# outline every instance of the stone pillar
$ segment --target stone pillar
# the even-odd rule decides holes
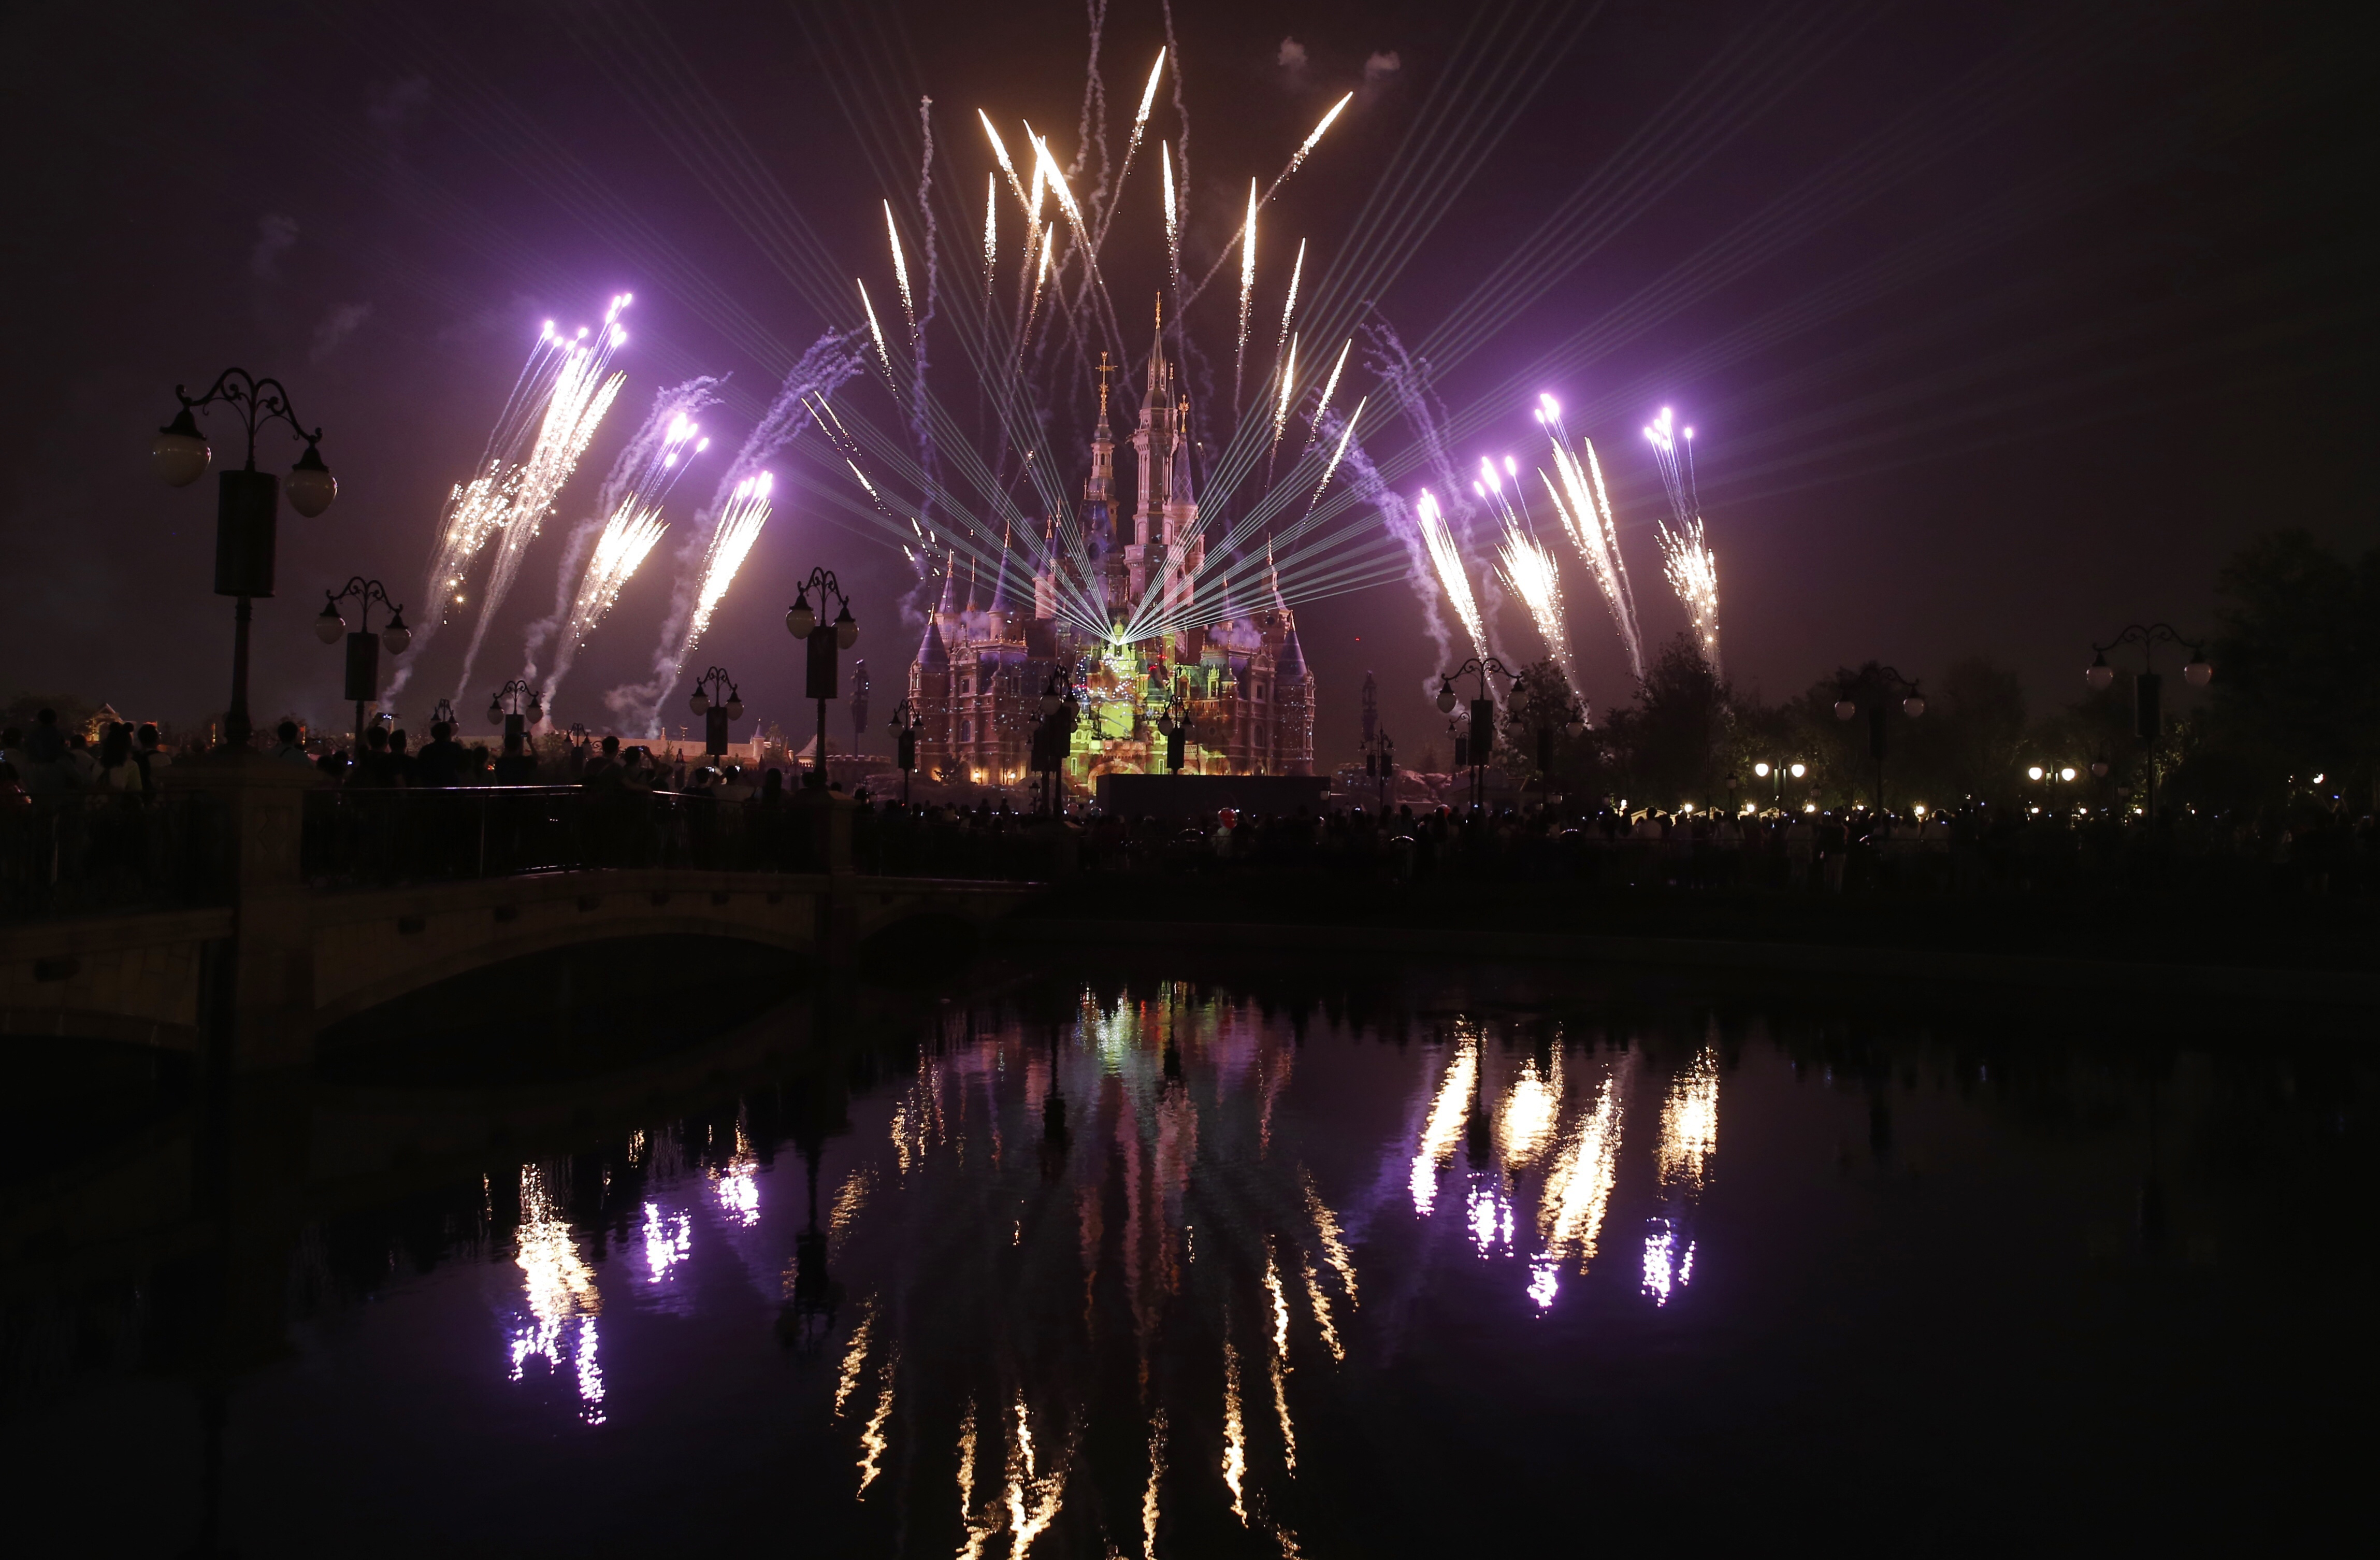
[[[209,1045],[223,1048],[223,1059],[235,1072],[249,1073],[310,1065],[314,1030],[312,927],[298,860],[305,794],[329,783],[314,770],[244,750],[227,750],[179,762],[162,771],[162,785],[180,803],[202,808],[203,823],[193,835],[209,842],[221,889],[233,908],[233,936],[216,966],[227,986],[201,1017]]]

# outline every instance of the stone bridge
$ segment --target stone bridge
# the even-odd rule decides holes
[[[823,851],[829,871],[808,873],[653,869],[557,871],[378,889],[321,890],[298,881],[297,844],[301,797],[318,784],[308,771],[267,767],[240,754],[220,766],[176,766],[176,778],[223,798],[235,847],[227,856],[230,882],[224,905],[0,926],[0,1035],[103,1040],[199,1052],[211,1035],[225,1037],[233,1067],[252,1072],[309,1063],[322,1029],[419,988],[480,969],[572,945],[660,935],[698,935],[757,943],[835,965],[900,928],[982,923],[1003,915],[1034,891],[1029,884],[861,875],[847,871],[848,847]],[[840,798],[820,805],[820,823],[832,832]]]

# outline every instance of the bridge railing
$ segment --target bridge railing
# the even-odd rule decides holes
[[[789,806],[759,807],[683,793],[596,791],[563,786],[325,790],[306,797],[299,865],[305,882],[322,887],[464,880],[544,871],[629,868],[803,872],[822,870],[814,829]]]
[[[184,795],[157,798],[132,794],[89,792],[16,798],[13,806],[0,801],[0,920],[225,903],[228,896],[229,842],[220,808],[203,795]]]

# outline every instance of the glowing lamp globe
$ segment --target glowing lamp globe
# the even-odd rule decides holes
[[[2070,783],[2077,777],[2077,771],[2071,766],[2064,766],[2058,772],[2058,778],[2063,782]]]
[[[2095,660],[2086,670],[2086,684],[2094,691],[2103,691],[2111,686],[2115,678],[2115,671],[2105,663],[2104,656],[2095,654]]]
[[[1756,762],[1754,767],[1755,776],[1765,778],[1771,774],[1771,766],[1766,762]]]
[[[2040,781],[2043,777],[2045,773],[2042,767],[2037,765],[2028,766],[2026,771],[2027,778],[2033,781]]]
[[[2214,673],[2211,664],[2200,656],[2194,654],[2192,659],[2183,666],[2184,679],[2193,688],[2204,688],[2210,683]]]
[[[314,629],[319,640],[326,645],[336,643],[345,631],[345,624],[334,603],[327,601],[324,608],[315,620]]]
[[[2095,778],[2105,779],[2109,772],[2109,765],[2106,760],[2096,760],[2090,766],[2090,770]]]
[[[527,712],[528,720],[533,725],[542,721],[544,713],[540,699],[538,695],[532,694]]]
[[[1922,717],[1927,707],[1926,701],[1921,696],[1912,694],[1902,701],[1902,708],[1905,714],[1912,718]]]
[[[807,640],[816,627],[816,615],[807,602],[806,592],[799,592],[795,605],[789,609],[784,621],[788,633],[797,640]]]
[[[1833,707],[1836,718],[1840,721],[1850,721],[1857,714],[1857,704],[1852,701],[1846,698],[1838,700]]]
[[[170,424],[160,429],[152,447],[152,469],[164,483],[176,488],[189,485],[205,472],[211,461],[211,448],[199,431],[192,412],[186,406]]]
[[[859,628],[844,603],[834,624],[837,644],[840,649],[848,650],[855,646]]]
[[[1454,709],[1456,699],[1450,680],[1442,679],[1441,687],[1436,698],[1437,707],[1441,713],[1451,713]]]
[[[404,622],[400,612],[394,615],[381,636],[383,646],[391,655],[402,654],[409,645],[412,632]]]
[[[487,712],[489,721],[492,725],[501,725],[504,721],[504,713],[498,701],[492,699]]]
[[[1790,766],[1790,773],[1791,776],[1797,779],[1803,777],[1806,773],[1806,764],[1796,762]]]
[[[336,496],[337,487],[335,478],[322,459],[316,447],[310,444],[282,485],[291,506],[299,515],[310,518],[318,517],[329,507]]]
[[[745,711],[738,693],[731,688],[731,696],[725,707],[728,718],[732,721],[740,720]]]
[[[698,686],[689,700],[689,709],[696,717],[703,717],[710,707],[710,702],[704,691]]]

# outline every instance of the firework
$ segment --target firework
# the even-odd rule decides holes
[[[719,519],[702,563],[686,643],[687,651],[698,642],[771,514],[769,499],[773,484],[773,474],[763,471],[737,483]]]
[[[996,176],[987,173],[986,214],[984,235],[984,297],[988,309],[996,270],[998,227],[996,213],[997,192]]]
[[[917,331],[917,319],[907,268],[894,217],[888,200],[882,202],[892,264],[899,293],[913,342]]]
[[[1246,219],[1242,234],[1242,272],[1234,379],[1234,410],[1236,415],[1249,334],[1255,277],[1258,197],[1256,180],[1251,178]]]
[[[1277,447],[1284,431],[1293,396],[1295,377],[1296,340],[1293,335],[1288,343],[1281,372],[1281,384],[1273,423],[1272,444]]]
[[[1675,523],[1658,527],[1665,575],[1687,613],[1704,661],[1715,676],[1721,674],[1718,580],[1715,556],[1708,545],[1694,491],[1691,454],[1692,428],[1677,430],[1670,408],[1665,407],[1643,433],[1653,447]]]
[[[492,539],[496,550],[479,602],[479,615],[455,687],[455,699],[463,699],[483,640],[515,580],[524,556],[625,382],[625,374],[607,372],[611,354],[625,342],[626,333],[618,317],[632,299],[626,293],[613,298],[601,327],[590,340],[583,330],[557,370],[535,440],[519,467],[507,508]]]
[[[554,612],[528,628],[525,637],[523,679],[540,682],[539,658],[550,641],[554,642],[554,659],[542,679],[542,701],[550,711],[578,651],[604,617],[666,529],[661,519],[662,505],[696,456],[710,446],[693,415],[713,401],[718,380],[701,376],[659,393],[649,418],[623,448],[599,491],[594,513],[574,529],[557,580]]]
[[[1505,472],[1500,473],[1492,462],[1482,458],[1483,481],[1474,488],[1493,506],[1503,525],[1504,538],[1499,549],[1503,580],[1523,601],[1540,631],[1554,660],[1573,689],[1577,680],[1564,621],[1559,567],[1552,552],[1537,540],[1512,502],[1519,490],[1515,480],[1512,495],[1506,493],[1503,478],[1517,477],[1517,465],[1508,457]]]
[[[1426,489],[1420,492],[1416,504],[1417,519],[1438,574],[1444,595],[1469,635],[1476,653],[1484,659],[1488,654],[1484,623],[1469,582],[1461,553],[1434,494]]]
[[[856,279],[871,336],[889,388],[892,386],[892,371],[885,338],[862,280]]]
[[[410,679],[411,671],[434,633],[468,598],[467,579],[471,565],[491,541],[500,537],[520,511],[528,466],[563,374],[585,351],[608,358],[618,314],[632,299],[629,294],[613,299],[605,332],[599,338],[584,327],[575,333],[559,332],[552,320],[545,321],[491,431],[473,476],[454,487],[442,512],[424,592],[425,608],[418,616],[412,645],[398,664],[382,702],[393,701]]]
[[[1629,656],[1632,676],[1643,680],[1644,663],[1633,592],[1619,543],[1615,520],[1591,441],[1578,441],[1584,460],[1572,450],[1558,402],[1549,395],[1542,395],[1535,415],[1549,435],[1555,477],[1539,474],[1561,524],[1595,579]]]
[[[1331,124],[1352,101],[1354,95],[1352,91],[1343,96],[1328,111],[1308,137],[1294,152],[1283,171],[1275,180],[1275,187],[1297,171],[1306,158],[1318,144]]]

